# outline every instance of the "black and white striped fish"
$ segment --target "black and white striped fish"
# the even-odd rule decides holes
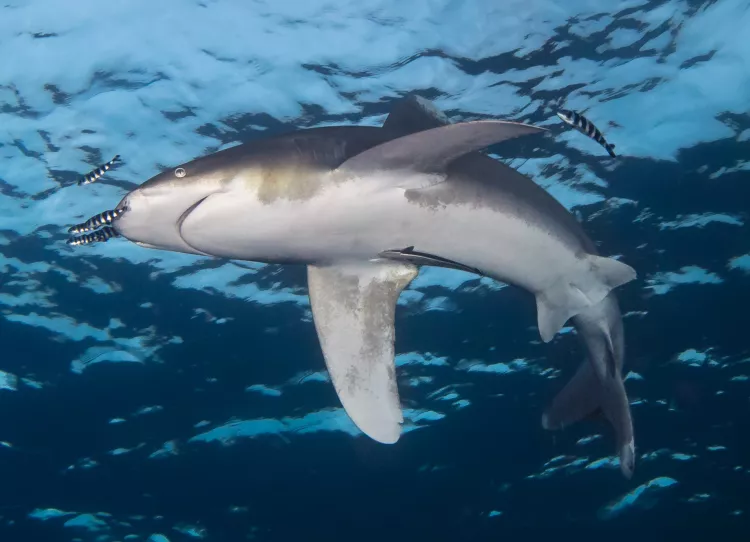
[[[89,244],[97,242],[105,242],[114,237],[119,237],[119,234],[112,227],[108,226],[98,230],[97,230],[92,233],[70,238],[67,242],[67,244],[75,246]]]
[[[73,234],[78,234],[98,229],[102,226],[111,224],[118,216],[124,213],[124,209],[116,209],[114,210],[107,210],[90,218],[83,223],[75,225],[68,229],[68,233]]]
[[[78,186],[92,183],[96,181],[120,159],[120,155],[116,155],[113,159],[98,167],[93,170],[85,175],[83,177],[78,183]]]
[[[611,157],[616,157],[614,151],[615,145],[608,143],[598,128],[590,121],[582,115],[574,111],[562,109],[556,114],[562,121],[593,139],[601,145],[607,150]]]

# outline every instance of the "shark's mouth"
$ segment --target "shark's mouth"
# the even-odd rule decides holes
[[[74,245],[79,245],[90,244],[96,242],[105,242],[114,237],[119,237],[119,234],[111,225],[128,210],[124,207],[112,210],[108,210],[93,216],[84,222],[73,226],[67,230],[69,234],[84,234],[68,238],[67,244]],[[87,234],[86,232],[93,232]]]

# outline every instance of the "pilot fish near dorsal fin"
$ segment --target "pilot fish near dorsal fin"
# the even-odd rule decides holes
[[[598,128],[588,119],[581,113],[572,110],[562,109],[557,112],[557,116],[564,122],[595,141],[605,148],[611,157],[618,157],[614,151],[615,145],[608,142]]]
[[[403,170],[424,173],[442,173],[448,164],[465,154],[483,149],[491,145],[520,136],[544,132],[546,129],[515,122],[490,120],[457,123],[433,128],[394,139],[363,152],[346,161],[339,169],[340,172],[351,174],[370,173],[374,171],[393,170]]]

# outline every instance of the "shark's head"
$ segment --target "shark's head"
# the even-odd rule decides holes
[[[557,116],[564,122],[568,124],[573,125],[575,121],[573,111],[565,109],[561,109],[557,112]]]
[[[203,254],[186,244],[180,233],[180,226],[189,213],[210,195],[223,191],[237,177],[239,170],[235,161],[224,155],[217,159],[222,153],[212,155],[194,160],[166,170],[150,179],[129,193],[121,200],[116,209],[122,213],[111,223],[116,232],[131,241],[146,247],[173,251]]]
[[[135,243],[145,247],[197,254],[206,254],[187,243],[181,234],[181,227],[187,218],[207,197],[224,192],[254,192],[260,201],[269,202],[281,197],[290,199],[310,197],[320,186],[320,176],[338,166],[350,156],[388,139],[378,127],[322,127],[314,130],[294,132],[245,143],[207,155],[171,168],[153,177],[125,196],[116,208],[118,215],[111,225],[118,234]]]

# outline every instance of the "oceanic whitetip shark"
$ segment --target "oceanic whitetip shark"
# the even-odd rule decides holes
[[[341,403],[353,422],[368,436],[384,444],[398,441],[403,421],[394,360],[395,310],[399,295],[417,275],[420,265],[462,269],[525,289],[536,297],[538,327],[542,339],[547,343],[570,318],[586,344],[590,364],[585,362],[543,416],[543,426],[553,430],[600,411],[615,427],[623,474],[632,475],[634,450],[630,413],[621,375],[623,356],[621,317],[612,289],[635,279],[635,270],[614,258],[601,257],[576,220],[560,203],[526,176],[478,151],[501,141],[545,131],[528,124],[493,120],[452,123],[427,101],[411,97],[398,103],[382,127],[347,126],[306,129],[249,142],[190,161],[153,177],[126,195],[116,207],[78,226],[81,232],[104,222],[110,226],[70,241],[73,245],[104,240],[116,234],[147,248],[266,263],[306,265],[312,313],[326,365]]]

